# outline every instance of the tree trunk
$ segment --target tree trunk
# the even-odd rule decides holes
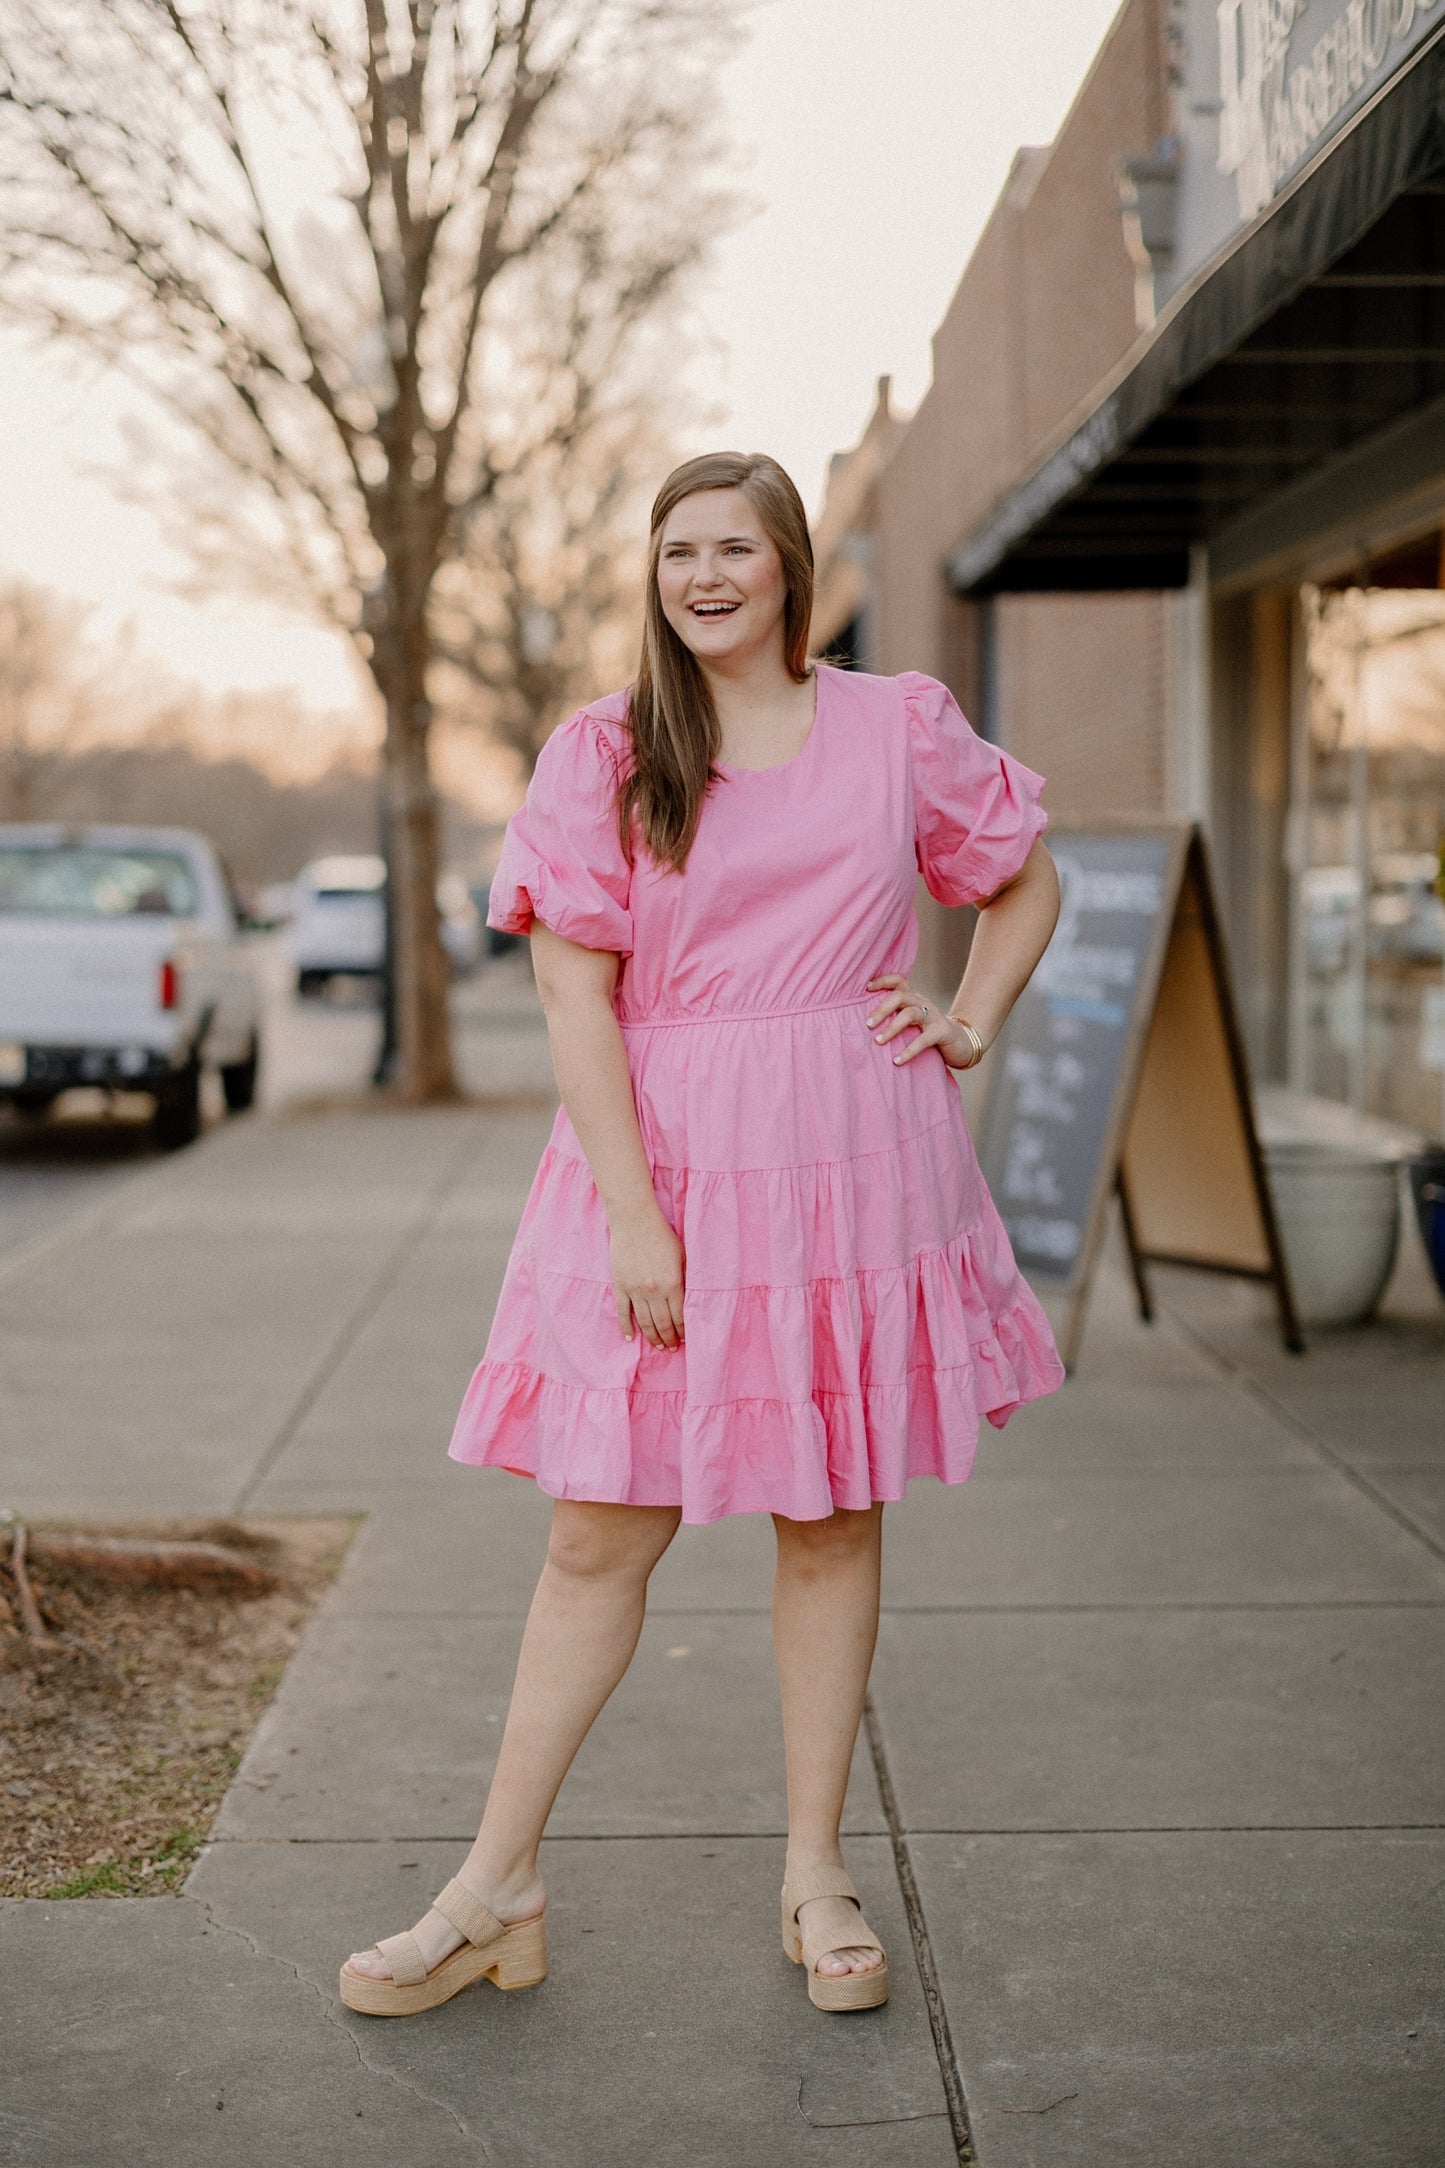
[[[408,1104],[439,1103],[458,1096],[452,1057],[448,993],[451,968],[442,942],[436,892],[439,870],[439,810],[429,762],[430,702],[426,699],[424,658],[414,653],[405,659],[412,666],[376,673],[386,702],[386,730],[382,763],[389,841],[393,946],[392,962],[397,1044],[394,1090]]]

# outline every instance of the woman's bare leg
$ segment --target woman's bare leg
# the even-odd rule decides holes
[[[824,1520],[800,1522],[774,1516],[778,1545],[772,1616],[786,1751],[790,1869],[841,1864],[840,1821],[877,1633],[883,1507],[879,1504],[866,1511],[839,1511]],[[800,1908],[800,1923],[845,1934],[858,1913],[846,1899],[816,1899]],[[822,1959],[817,1969],[830,1974],[872,1970],[881,1962],[877,1950],[850,1947]]]
[[[647,1581],[679,1526],[680,1510],[556,1501],[547,1557],[528,1615],[506,1726],[479,1834],[460,1873],[468,1886],[504,1923],[530,1918],[542,1909],[546,1897],[537,1869],[538,1846],[562,1781],[595,1719],[629,1666],[643,1622]],[[461,1944],[462,1936],[433,1910],[413,1931],[430,1970]],[[352,1955],[351,1967],[372,1977],[390,1978],[389,1969],[374,1950]]]

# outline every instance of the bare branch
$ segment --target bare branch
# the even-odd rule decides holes
[[[92,356],[143,390],[147,411],[164,420],[169,458],[143,462],[173,533],[180,520],[199,576],[262,584],[347,630],[364,649],[387,715],[386,761],[401,905],[401,1034],[416,1089],[444,1088],[447,1063],[435,1020],[445,995],[435,928],[435,797],[427,756],[437,638],[492,694],[502,734],[530,746],[566,675],[601,662],[577,626],[621,611],[618,573],[644,472],[666,441],[643,421],[665,409],[669,356],[636,357],[728,214],[704,175],[717,164],[707,122],[710,71],[745,0],[105,0],[0,0],[0,311]],[[554,654],[540,660],[542,612],[561,627]]]

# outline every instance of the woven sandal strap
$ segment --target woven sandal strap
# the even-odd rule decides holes
[[[506,1932],[505,1925],[457,1878],[453,1878],[433,1900],[433,1908],[442,1914],[472,1944],[481,1947],[493,1941]]]
[[[802,1870],[790,1876],[785,1884],[784,1901],[791,1920],[795,1923],[798,1909],[804,1904],[819,1898],[836,1897],[849,1899],[862,1908],[855,1884],[843,1868],[834,1866],[821,1866]]]
[[[390,1968],[393,1982],[398,1985],[422,1984],[426,1979],[428,1970],[419,1945],[410,1930],[378,1941],[376,1948]]]

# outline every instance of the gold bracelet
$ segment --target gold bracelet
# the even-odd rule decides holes
[[[983,1060],[985,1050],[982,1040],[976,1029],[965,1019],[949,1011],[949,1020],[956,1024],[968,1037],[973,1047],[973,1059],[961,1066],[969,1070]]]

